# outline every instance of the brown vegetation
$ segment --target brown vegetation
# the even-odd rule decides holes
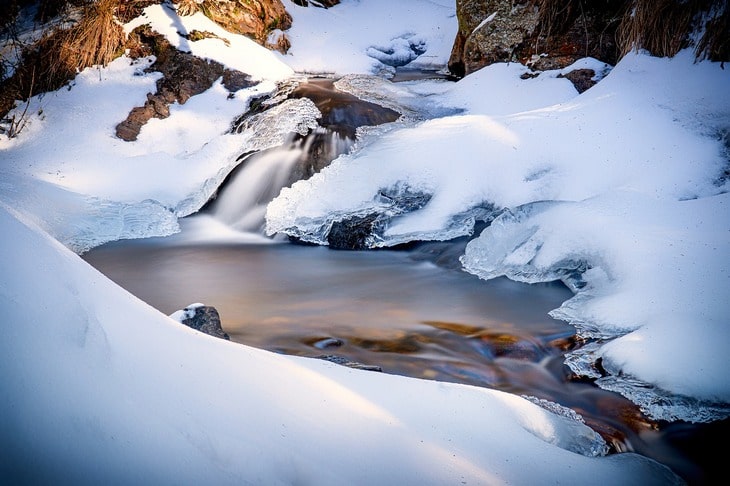
[[[612,63],[632,50],[643,49],[658,57],[673,57],[683,48],[694,47],[697,58],[718,61],[729,61],[730,21],[730,10],[727,0],[603,0],[599,1],[577,0],[534,0],[539,7],[540,17],[538,28],[540,37],[550,39],[559,38],[572,29],[577,30],[584,29],[585,51],[596,50],[589,45],[593,43],[612,45],[611,49],[615,49],[615,59],[602,59]],[[703,34],[698,42],[693,41],[692,36],[697,33]]]
[[[0,114],[6,114],[14,105],[16,100],[25,100],[34,95],[58,89],[72,79],[79,70],[96,65],[106,65],[123,52],[124,32],[115,18],[116,8],[125,0],[100,0],[87,2],[81,7],[79,20],[67,27],[63,24],[52,29],[35,44],[22,47],[22,63],[16,67],[14,74],[0,84]],[[65,1],[66,7],[72,3]]]
[[[730,11],[727,0],[634,0],[628,7],[617,32],[622,56],[634,49],[645,49],[655,56],[672,57],[681,49],[694,46],[697,59],[709,59],[715,61],[730,61],[729,41],[730,37],[729,23]],[[698,43],[693,44],[690,37],[695,31],[704,33]]]

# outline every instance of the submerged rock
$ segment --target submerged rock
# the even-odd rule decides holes
[[[314,358],[321,359],[345,366],[356,369],[371,371],[383,372],[381,366],[372,365],[368,365],[357,362],[352,361],[344,357],[336,355],[321,355]]]
[[[219,314],[216,308],[198,303],[188,305],[185,309],[174,312],[170,317],[187,326],[209,335],[227,340],[230,340],[229,335],[223,331]]]

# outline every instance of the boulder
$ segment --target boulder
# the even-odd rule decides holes
[[[505,2],[497,0],[457,0],[456,5],[458,24],[458,30],[449,61],[449,69],[455,76],[465,76],[491,63],[516,60],[516,55],[524,39],[532,34],[538,23],[538,10],[534,3],[528,0]]]
[[[612,65],[619,59],[619,48],[616,41],[616,33],[626,7],[626,0],[607,0],[603,2],[581,2],[577,0],[516,0],[512,2],[503,2],[496,0],[456,0],[458,29],[449,61],[449,69],[454,76],[462,77],[495,62],[519,62],[537,70],[561,69],[584,57],[592,57]]]
[[[182,104],[192,97],[209,89],[217,79],[222,77],[224,85],[231,93],[254,84],[245,73],[228,69],[218,62],[200,58],[175,48],[161,35],[152,31],[147,25],[134,30],[128,41],[130,57],[140,58],[154,53],[156,60],[144,70],[148,72],[160,72],[163,76],[158,80],[156,93],[148,95],[144,106],[133,108],[126,119],[116,126],[116,136],[128,142],[136,140],[143,125],[152,118],[163,119],[169,117],[169,105],[176,102]],[[200,37],[190,35],[193,41],[206,37],[207,33],[197,33]]]
[[[170,317],[187,326],[201,332],[230,341],[229,335],[223,331],[219,314],[216,308],[199,303],[188,305],[185,309],[176,311]]]
[[[247,36],[264,46],[271,32],[277,29],[283,31],[291,28],[292,18],[280,0],[205,0],[197,3],[197,9],[201,10],[204,14],[227,30],[231,32]]]

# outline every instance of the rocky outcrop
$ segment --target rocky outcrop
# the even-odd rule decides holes
[[[179,2],[178,11],[183,14],[198,10],[230,32],[244,35],[265,46],[271,33],[275,31],[281,32],[290,28],[293,20],[280,0],[205,0],[201,2],[194,0],[184,0]],[[288,43],[280,40],[280,45],[288,47]]]
[[[497,0],[457,0],[456,4],[458,23],[458,29],[449,61],[449,69],[455,76],[465,76],[489,64],[497,62],[516,60],[517,52],[525,39],[532,34],[538,24],[538,9],[532,2],[527,0],[508,2]]]
[[[626,0],[607,0],[603,2],[592,2],[545,0],[516,0],[512,2],[504,2],[496,0],[456,0],[459,26],[449,62],[449,70],[456,76],[464,76],[495,62],[520,62],[537,70],[561,69],[584,57],[593,57],[609,64],[615,64],[619,56],[619,49],[616,42],[616,33],[626,7]]]
[[[253,85],[247,75],[238,71],[233,71],[214,61],[202,59],[185,52],[180,51],[171,46],[167,40],[147,27],[143,27],[133,32],[129,39],[130,56],[138,58],[152,54],[156,56],[155,62],[145,69],[146,72],[159,71],[163,76],[157,82],[157,92],[148,94],[147,100],[143,106],[133,108],[126,119],[116,126],[116,135],[126,141],[135,141],[143,125],[152,118],[163,119],[169,117],[169,105],[176,102],[182,105],[191,97],[209,89],[217,79],[222,77],[224,86],[231,92]],[[191,40],[197,38],[191,34]]]
[[[173,313],[170,317],[195,330],[226,340],[230,340],[229,335],[223,331],[219,314],[216,308],[198,303],[187,306],[185,309]]]

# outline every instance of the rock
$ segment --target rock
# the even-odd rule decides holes
[[[576,69],[564,75],[560,75],[557,77],[563,77],[571,81],[578,92],[581,93],[585,91],[597,83],[593,79],[596,73],[591,69]]]
[[[212,20],[230,32],[244,35],[254,40],[260,44],[265,45],[270,33],[277,29],[286,30],[291,27],[292,19],[280,0],[204,0],[199,8]]]
[[[618,61],[619,51],[615,38],[625,0],[608,0],[604,2],[591,2],[547,0],[516,0],[512,2],[504,2],[497,0],[456,0],[456,8],[459,25],[449,61],[449,69],[454,76],[462,77],[495,62],[519,62],[537,70],[561,69],[584,57],[592,57],[612,65]]]
[[[321,355],[314,358],[321,359],[345,366],[352,368],[357,369],[372,371],[382,372],[382,368],[378,366],[374,365],[368,365],[352,361],[344,357],[335,355]]]
[[[170,317],[189,327],[212,336],[228,340],[230,340],[229,335],[223,331],[219,314],[216,308],[198,303],[188,305],[185,309],[174,312]]]
[[[376,212],[365,216],[353,216],[333,223],[327,237],[329,247],[333,249],[354,250],[360,250],[368,248],[367,239],[378,225],[380,218]]]
[[[538,23],[538,11],[532,2],[527,0],[508,2],[497,0],[457,0],[456,5],[459,28],[457,34],[449,61],[449,69],[455,76],[465,76],[487,65],[497,62],[516,60],[516,54],[525,38],[532,34]]]
[[[325,8],[329,8],[334,6],[340,3],[340,0],[292,0],[293,3],[299,6],[306,7],[311,5],[316,7]]]
[[[116,135],[124,141],[135,141],[143,125],[152,118],[163,119],[169,117],[169,105],[176,102],[182,104],[192,97],[209,89],[217,79],[222,77],[224,86],[232,93],[239,89],[253,85],[249,77],[244,73],[227,69],[220,63],[199,58],[189,53],[177,50],[161,35],[152,31],[147,25],[133,31],[129,42],[130,56],[138,58],[152,54],[156,56],[155,62],[146,68],[145,72],[161,72],[164,76],[158,80],[156,93],[148,94],[145,106],[133,108],[126,119],[116,126]]]

